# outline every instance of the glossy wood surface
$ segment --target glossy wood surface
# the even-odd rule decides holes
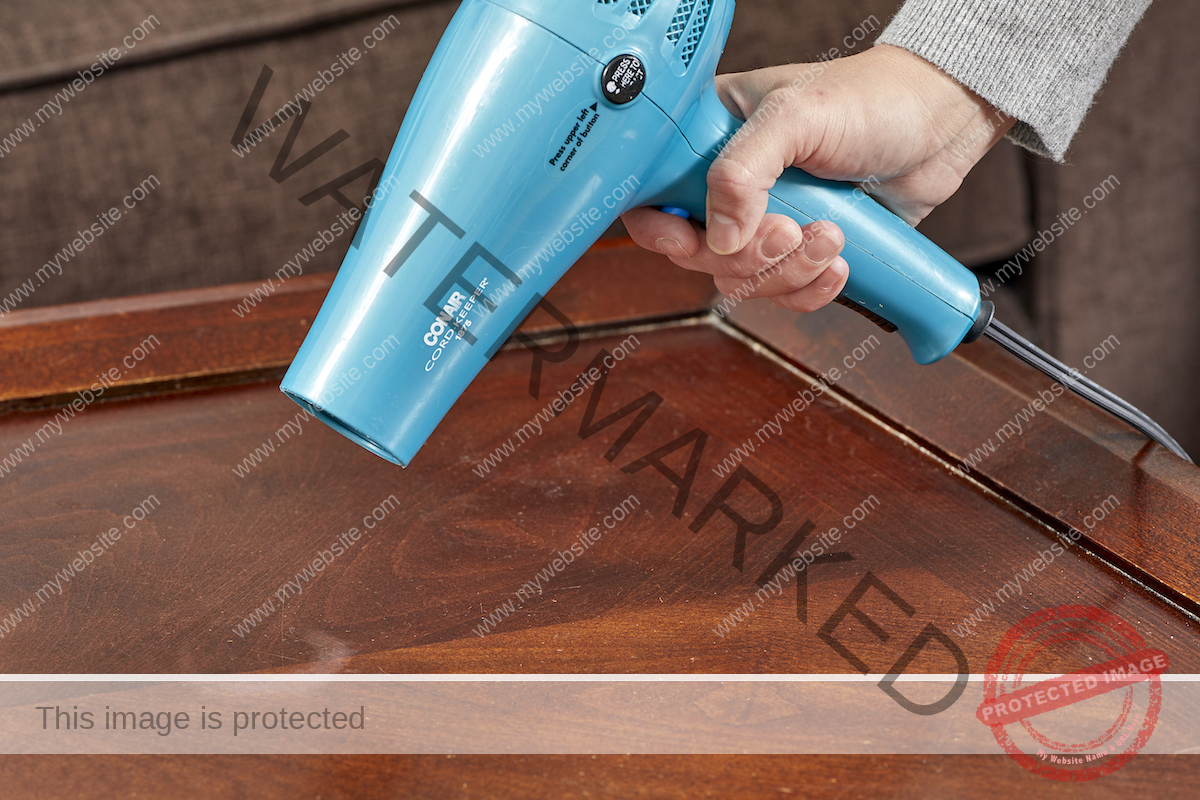
[[[122,373],[107,397],[169,393],[184,389],[282,378],[332,283],[333,273],[295,276],[266,288],[263,283],[247,283],[16,311],[0,316],[0,357],[4,379],[0,383],[0,410],[48,407],[69,402],[73,394],[94,384],[99,374],[115,366],[153,334],[164,342],[166,353]],[[613,291],[643,279],[644,265],[621,254],[629,249],[628,240],[603,239],[589,253],[590,270],[571,270],[556,286],[551,297],[578,325],[663,318],[707,309],[714,294],[711,281],[697,274],[681,274],[658,282],[653,292]],[[541,313],[532,315],[520,329],[531,332],[558,326],[553,319]],[[245,302],[250,295],[259,298],[247,306]]]
[[[1193,798],[1196,773],[1188,756],[1144,756],[1104,780],[1075,784],[1046,781],[1016,768],[1006,756],[905,757],[683,756],[136,756],[0,757],[0,779],[11,796],[40,800],[107,798],[111,797],[232,798],[239,800],[293,800],[298,797],[331,800],[520,798],[524,800],[564,800],[648,798],[742,800],[782,797],[827,800],[874,800],[878,798],[961,798],[982,797],[1085,798],[1120,800],[1131,797]]]
[[[870,322],[832,307],[810,315],[794,315],[767,303],[746,303],[732,311],[731,323],[766,342],[797,365],[817,376],[840,368],[838,388],[960,469],[972,454],[984,457],[969,473],[1016,504],[1033,512],[1053,528],[1083,532],[1086,547],[1193,609],[1200,596],[1200,562],[1178,554],[1200,552],[1200,471],[1097,407],[1068,391],[1058,394],[1051,379],[1021,363],[987,339],[961,347],[943,361],[924,367],[911,362],[899,337],[884,335]],[[878,333],[881,345],[851,369],[844,368],[855,348]],[[1087,525],[1087,516],[1110,495],[1120,503],[1103,521]],[[1054,399],[1041,411],[1029,405],[1047,393]],[[989,442],[997,448],[993,454],[979,448]],[[1012,426],[1004,437],[996,434],[1006,425]],[[1073,365],[1086,373],[1086,364]]]
[[[981,344],[932,367],[915,368],[897,342],[888,340],[765,441],[755,433],[877,329],[840,307],[799,320],[751,300],[726,319],[703,313],[713,300],[709,282],[632,248],[617,245],[586,257],[549,296],[582,334],[572,357],[543,367],[538,399],[530,397],[531,354],[518,344],[501,351],[469,388],[407,471],[392,467],[312,420],[291,438],[277,433],[299,410],[278,392],[277,379],[319,304],[328,276],[302,277],[241,320],[230,310],[252,287],[243,286],[9,314],[0,326],[6,413],[0,417],[0,455],[28,442],[84,380],[157,330],[162,343],[123,386],[127,397],[87,407],[0,479],[0,610],[8,614],[92,540],[150,494],[162,504],[83,574],[4,637],[0,668],[17,673],[123,672],[800,673],[886,672],[925,625],[948,632],[1074,526],[1085,534],[1026,589],[955,640],[975,673],[983,671],[1002,634],[1031,611],[1067,603],[1096,605],[1130,622],[1149,644],[1170,653],[1172,672],[1200,672],[1195,581],[1197,471],[1066,395],[1028,429],[965,475],[961,460],[1043,387],[1039,375]],[[69,793],[87,770],[126,770],[145,790],[177,778],[205,796],[285,796],[299,774],[344,796],[490,796],[470,787],[488,779],[510,796],[763,796],[803,785],[819,796],[920,796],[1001,782],[1013,792],[1050,791],[1002,755],[995,758],[725,758],[283,759],[249,762],[163,758],[51,761],[56,786]],[[722,635],[714,631],[790,553],[873,498],[872,510],[798,585]],[[632,495],[638,507],[547,588],[481,638],[473,629],[566,546]],[[264,624],[233,630],[320,550],[391,496],[397,505],[374,530]],[[481,465],[604,351],[627,353],[594,388],[481,475]],[[911,617],[878,596],[862,605],[890,633],[886,641],[850,620],[836,630],[857,664],[817,633],[870,575],[913,610]],[[1181,783],[1190,761],[1143,759],[1103,785],[1128,790]],[[749,440],[756,443],[736,486],[714,468]],[[523,329],[562,344],[558,322],[537,311]],[[956,672],[948,652],[936,651],[911,666],[913,672]],[[745,535],[715,506],[724,486],[730,507],[762,527]],[[28,759],[4,765],[26,796],[37,796]],[[1111,494],[1121,503],[1103,523],[1088,528],[1080,520]],[[241,478],[232,468],[268,441],[275,448]],[[1071,669],[1069,650],[1050,650],[1042,666]],[[605,417],[641,398],[646,404],[605,427]]]

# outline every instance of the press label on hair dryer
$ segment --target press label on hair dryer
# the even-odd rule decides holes
[[[590,107],[582,109],[575,115],[568,118],[567,122],[572,125],[565,135],[561,135],[561,140],[555,153],[548,161],[549,166],[556,166],[560,172],[565,172],[579,153],[600,117],[597,104],[593,103]]]
[[[489,282],[485,277],[469,296],[458,291],[454,291],[447,302],[432,322],[429,330],[422,339],[426,345],[436,348],[425,366],[425,371],[431,371],[447,346],[452,339],[461,340],[463,331],[470,327],[473,321],[468,316]]]

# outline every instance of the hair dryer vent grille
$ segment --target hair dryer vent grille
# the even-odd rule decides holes
[[[618,4],[627,5],[627,12],[639,17],[643,16],[649,9],[656,0],[596,0],[597,4],[607,6],[614,6]]]
[[[685,67],[689,65],[703,35],[708,21],[713,0],[692,0],[695,6],[685,38],[682,45],[679,49],[679,55]]]

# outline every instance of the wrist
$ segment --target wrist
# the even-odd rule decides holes
[[[917,100],[923,108],[930,132],[930,145],[949,154],[953,162],[959,163],[963,174],[982,158],[1015,124],[1016,119],[997,108],[934,64],[905,49],[887,44],[878,44],[870,51],[881,63]]]

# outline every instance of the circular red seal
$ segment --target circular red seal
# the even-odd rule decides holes
[[[1064,605],[1031,614],[1014,626],[1003,638],[987,666],[983,698],[976,717],[989,726],[1001,747],[1026,769],[1035,774],[1061,781],[1085,781],[1109,775],[1130,761],[1147,744],[1157,722],[1162,698],[1160,675],[1170,667],[1166,653],[1149,648],[1135,628],[1109,612],[1090,606]],[[1025,678],[1033,668],[1046,663],[1050,657],[1077,659],[1082,666],[1074,672],[1036,681]]]

